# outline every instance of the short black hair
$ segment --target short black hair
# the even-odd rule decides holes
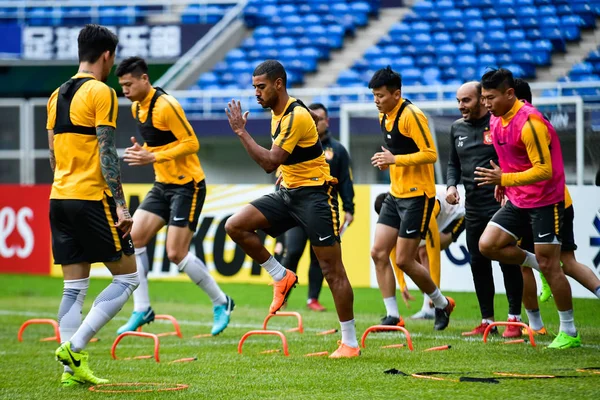
[[[276,60],[266,60],[257,66],[253,72],[253,76],[267,75],[267,78],[272,82],[280,78],[282,79],[284,86],[286,86],[287,80],[287,75],[285,69],[281,63]]]
[[[374,205],[375,210],[377,214],[380,214],[381,209],[384,201],[389,192],[384,192],[386,193],[380,193],[376,198]]]
[[[129,73],[136,77],[139,77],[144,74],[148,74],[148,68],[147,64],[143,58],[135,56],[124,59],[116,69],[115,74],[118,78]]]
[[[515,96],[520,100],[525,100],[531,104],[532,102],[532,94],[530,86],[525,80],[519,78],[515,78],[514,81]]]
[[[87,24],[80,32],[78,38],[78,52],[79,62],[86,62],[95,63],[105,51],[109,51],[111,55],[115,53],[119,41],[117,36],[106,27],[95,24]]]
[[[326,107],[321,103],[313,103],[308,106],[308,108],[311,110],[322,110],[325,112],[326,118],[328,115],[328,111]]]
[[[368,85],[368,89],[376,89],[380,88],[384,86],[392,93],[396,91],[401,89],[401,75],[393,70],[390,66],[385,67],[375,72]]]
[[[482,77],[481,82],[483,89],[496,89],[503,92],[510,88],[515,88],[515,84],[512,72],[510,70],[503,68],[497,69],[491,69],[485,73]]]

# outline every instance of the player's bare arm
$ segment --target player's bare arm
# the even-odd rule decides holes
[[[99,146],[101,169],[105,180],[110,189],[117,206],[118,221],[116,225],[124,234],[124,237],[130,233],[133,222],[127,206],[121,181],[120,166],[115,141],[115,128],[108,126],[99,126],[96,130]]]
[[[274,144],[270,150],[258,145],[245,128],[249,111],[242,113],[241,106],[239,101],[232,100],[228,103],[228,107],[225,111],[227,115],[230,126],[233,131],[239,138],[247,152],[256,163],[268,173],[272,173],[289,157],[289,153]]]
[[[48,134],[49,152],[49,159],[51,168],[54,173],[56,166],[56,159],[54,149],[54,135],[53,130],[48,130]]]

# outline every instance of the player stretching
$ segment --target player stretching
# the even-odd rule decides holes
[[[443,330],[448,326],[450,314],[455,306],[454,299],[444,297],[431,278],[427,270],[415,260],[421,239],[425,239],[435,200],[435,187],[433,165],[437,159],[437,154],[425,115],[409,101],[401,97],[401,77],[388,66],[376,72],[368,84],[374,95],[374,101],[380,113],[381,128],[386,146],[372,157],[372,164],[381,169],[390,169],[391,186],[390,195],[385,198],[376,227],[374,243],[371,253],[376,269],[378,283],[383,296],[387,314],[381,322],[386,325],[401,325],[405,322],[400,318],[395,295],[395,280],[388,256],[395,245],[397,266],[407,274],[420,289],[431,298],[435,307],[434,330]]]
[[[191,280],[207,294],[213,304],[214,320],[211,335],[217,335],[227,327],[234,304],[233,300],[222,291],[202,261],[189,251],[206,195],[205,176],[196,153],[199,148],[199,142],[180,105],[175,98],[167,94],[160,88],[154,88],[149,81],[147,62],[138,57],[131,57],[122,61],[115,71],[125,96],[133,102],[132,111],[137,123],[137,131],[146,141],[141,147],[132,136],[133,146],[125,150],[124,160],[134,166],[153,164],[155,172],[155,184],[133,216],[135,224],[131,233],[134,244],[140,282],[140,287],[133,293],[134,310],[128,322],[118,329],[118,333],[135,330],[139,327],[154,320],[155,315],[150,305],[148,286],[149,259],[146,249],[147,244],[163,226],[168,225],[166,247],[168,259],[189,276]]]
[[[486,108],[491,111],[490,129],[500,166],[491,161],[492,169],[477,167],[475,180],[481,185],[496,185],[498,194],[505,193],[509,200],[494,216],[479,241],[480,252],[486,257],[510,264],[518,264],[536,269],[544,273],[554,293],[560,319],[560,333],[548,347],[561,349],[581,346],[581,340],[574,323],[570,285],[560,267],[560,254],[561,246],[560,231],[563,217],[565,194],[565,181],[560,142],[552,125],[544,119],[541,113],[528,103],[519,102],[515,95],[513,75],[508,69],[489,70],[482,78],[482,95]],[[532,228],[535,254],[525,251],[518,247],[516,241],[527,233]]]
[[[256,232],[259,228],[275,238],[294,226],[301,226],[307,234],[332,293],[342,329],[342,339],[338,349],[329,356],[335,358],[359,356],[360,352],[356,338],[353,308],[353,292],[342,261],[339,233],[339,215],[337,198],[336,181],[332,176],[324,155],[315,124],[309,110],[299,101],[289,96],[286,89],[287,74],[282,65],[275,60],[267,60],[256,67],[253,73],[253,84],[258,102],[261,106],[272,110],[271,133],[273,143],[270,150],[259,146],[245,129],[248,111],[242,114],[240,102],[232,101],[226,110],[230,125],[253,160],[268,173],[274,172],[280,165],[283,177],[280,190],[257,199],[232,216],[226,223],[225,228],[230,237],[254,260],[259,263],[274,279],[274,294],[269,313],[278,311],[297,282],[297,276],[277,262],[262,244]]]
[[[94,335],[117,314],[139,283],[130,235],[132,223],[122,188],[119,161],[115,145],[115,132],[118,108],[116,94],[105,82],[114,63],[117,37],[106,28],[96,25],[86,25],[78,35],[79,67],[78,73],[54,91],[49,100],[47,124],[51,165],[54,172],[54,180],[50,197],[50,219],[53,252],[56,264],[61,264],[64,277],[64,291],[58,314],[58,321],[62,343],[55,353],[57,359],[66,366],[60,382],[64,386],[73,386],[85,383],[99,384],[109,382],[94,376],[88,365],[88,354],[83,350]],[[81,322],[82,306],[89,286],[90,264],[96,262],[103,262],[113,275],[113,280],[98,296],[86,318]]]

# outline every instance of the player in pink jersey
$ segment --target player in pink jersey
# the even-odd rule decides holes
[[[513,75],[509,70],[500,68],[486,73],[482,78],[482,95],[486,108],[491,111],[490,127],[500,166],[491,161],[492,169],[478,168],[475,172],[479,185],[496,185],[497,198],[501,198],[505,193],[508,198],[506,205],[495,214],[480,239],[479,245],[481,253],[489,258],[510,264],[516,264],[537,269],[545,275],[551,287],[559,313],[560,321],[560,333],[548,347],[561,349],[581,346],[581,340],[574,324],[570,286],[560,266],[561,237],[560,232],[564,209],[564,190],[565,180],[560,143],[555,130],[532,105],[518,101],[515,95]],[[534,232],[535,255],[518,247],[517,242],[530,229]]]

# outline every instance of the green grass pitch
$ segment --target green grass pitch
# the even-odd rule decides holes
[[[31,326],[26,330],[22,344],[17,341],[17,332],[20,325],[28,318],[55,318],[62,293],[62,279],[12,275],[2,275],[0,297],[0,399],[11,399],[113,398],[268,399],[470,399],[495,398],[592,399],[599,394],[600,374],[576,372],[577,368],[600,367],[600,317],[598,300],[574,299],[576,322],[583,341],[583,348],[558,351],[545,349],[551,337],[537,337],[537,349],[525,344],[503,345],[498,337],[484,344],[480,338],[465,338],[459,333],[469,330],[479,323],[477,302],[474,293],[450,293],[458,303],[449,327],[444,332],[434,332],[431,321],[412,321],[406,318],[420,308],[420,295],[410,309],[400,305],[416,349],[412,353],[406,348],[381,349],[383,345],[405,342],[401,334],[383,333],[370,335],[360,358],[345,360],[334,360],[323,357],[304,357],[309,352],[335,351],[338,335],[317,336],[317,332],[339,327],[330,292],[325,288],[321,299],[328,312],[316,313],[305,310],[306,287],[300,286],[292,293],[287,311],[300,311],[304,318],[305,333],[286,333],[289,342],[290,358],[281,353],[261,354],[262,351],[280,347],[279,338],[264,336],[250,337],[246,343],[243,356],[237,353],[237,342],[246,331],[261,328],[271,299],[271,287],[261,285],[223,284],[224,291],[235,299],[237,305],[229,328],[220,336],[195,339],[191,336],[210,332],[212,308],[206,296],[190,282],[152,281],[149,287],[156,313],[174,315],[181,324],[183,339],[172,336],[161,338],[160,364],[150,360],[111,360],[110,350],[117,329],[128,317],[132,308],[131,301],[98,335],[100,341],[89,345],[90,365],[97,375],[117,383],[144,383],[187,384],[190,388],[176,392],[112,394],[90,392],[87,388],[62,389],[58,383],[62,367],[52,358],[57,342],[40,342],[39,338],[52,334],[50,326]],[[355,289],[355,307],[358,336],[370,325],[376,324],[384,313],[381,297],[376,289]],[[494,372],[559,375],[567,378],[539,379],[499,379],[497,384],[453,381],[461,377],[492,377]],[[119,358],[151,353],[151,343],[148,339],[124,338],[117,351]],[[383,373],[392,368],[408,373],[435,371],[453,373],[437,376],[448,380],[438,381]],[[558,319],[554,304],[551,300],[540,308],[547,327],[552,332],[558,331]],[[107,280],[93,278],[84,308],[86,313],[95,297],[107,284]],[[293,318],[275,318],[270,321],[269,328],[286,330],[294,325]],[[496,295],[497,320],[506,320],[507,306],[505,295]],[[165,323],[157,322],[145,328],[145,332],[163,332],[171,328]],[[448,351],[423,352],[427,347],[452,345]],[[183,357],[198,357],[195,362],[168,364]]]

